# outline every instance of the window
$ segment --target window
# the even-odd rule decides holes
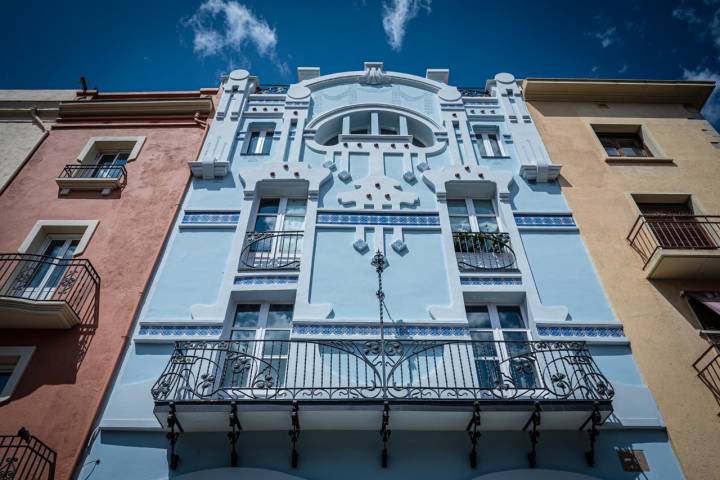
[[[237,306],[229,334],[229,339],[239,341],[230,348],[241,353],[254,361],[245,363],[241,369],[229,369],[224,382],[224,386],[272,388],[284,385],[287,365],[293,308],[293,304],[279,304],[260,303],[256,304],[241,304]],[[258,381],[266,382],[262,385],[257,385]]]
[[[275,198],[261,199],[258,210],[255,223],[255,232],[276,231],[302,231],[304,227],[304,219],[306,211],[306,199]]]
[[[0,347],[0,402],[4,402],[11,397],[25,370],[36,347]]]
[[[512,382],[516,387],[531,389],[539,387],[537,368],[530,356],[529,331],[520,306],[472,305],[467,305],[466,311],[473,347],[477,378],[481,387],[492,388],[499,387],[508,382]]]
[[[122,174],[122,169],[127,163],[130,153],[129,151],[120,151],[118,152],[104,152],[99,154],[96,160],[95,168],[89,168],[82,172],[82,177],[101,178],[119,178]]]
[[[643,215],[646,222],[660,247],[667,248],[716,248],[715,242],[703,223],[699,222],[697,217],[693,215],[692,208],[689,202],[681,203],[637,203],[638,207]]]
[[[42,247],[36,253],[46,258],[30,261],[25,261],[20,263],[12,281],[8,288],[8,295],[35,300],[47,300],[52,298],[68,267],[68,263],[56,260],[66,260],[72,258],[81,240],[69,236],[51,235],[46,240]]]
[[[481,156],[486,157],[502,157],[506,156],[503,148],[497,133],[485,132],[477,132],[476,135]]]
[[[642,137],[637,133],[597,133],[598,138],[605,149],[607,155],[611,157],[652,157],[653,155],[644,143]]]
[[[246,146],[245,155],[268,155],[271,149],[274,130],[267,128],[262,129],[255,129],[248,131],[249,137]]]
[[[707,331],[720,332],[720,292],[687,292],[685,295],[688,303],[700,324],[702,329]]]
[[[451,228],[453,232],[480,232],[495,233],[499,231],[499,228],[492,201],[476,199],[465,198],[463,199],[449,199],[447,202],[450,218]]]
[[[306,199],[266,198],[260,200],[255,220],[254,231],[248,233],[248,241],[241,257],[241,269],[259,269],[270,270],[299,268],[303,244],[303,234],[306,209]]]

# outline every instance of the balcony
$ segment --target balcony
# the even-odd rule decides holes
[[[113,190],[124,188],[127,183],[127,172],[125,166],[109,166],[87,165],[71,164],[73,165],[66,165],[56,180],[57,185],[59,186],[61,195],[66,195],[72,190],[100,190],[102,195],[109,195]]]
[[[67,329],[81,323],[90,324],[95,316],[99,292],[100,278],[90,262],[85,259],[67,259],[28,254],[0,253],[0,328],[45,329]]]
[[[693,366],[699,378],[706,386],[714,397],[720,407],[720,332],[709,332],[704,335],[710,343],[708,347],[698,358],[693,364]]]
[[[15,480],[27,479],[40,480],[53,480],[55,476],[56,453],[40,440],[30,434],[27,429],[21,428],[17,435],[0,435],[0,479]]]
[[[255,271],[259,270],[270,271],[294,271],[299,270],[302,253],[303,231],[266,231],[264,232],[248,232],[240,258],[240,271]]]
[[[463,232],[453,232],[453,239],[454,247],[459,268],[463,272],[492,272],[517,270],[516,257],[511,247],[509,233]]]
[[[720,277],[720,216],[680,215],[640,215],[633,226],[627,238],[631,246],[640,256],[644,263],[643,268],[648,279],[716,279]]]
[[[276,430],[288,428],[291,407],[301,409],[303,429],[379,429],[383,409],[392,409],[392,428],[403,430],[465,430],[475,408],[482,409],[482,429],[526,429],[533,412],[542,408],[543,429],[578,429],[585,425],[593,411],[602,422],[610,415],[614,389],[598,368],[583,342],[519,342],[408,340],[243,340],[239,341],[179,341],[166,368],[152,388],[156,415],[161,424],[169,427],[168,415],[179,422],[183,431],[226,431],[229,410],[236,412],[243,430]]]

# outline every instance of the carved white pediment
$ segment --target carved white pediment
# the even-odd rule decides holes
[[[389,207],[393,209],[399,209],[401,204],[409,205],[413,205],[418,202],[419,198],[417,194],[403,191],[399,182],[393,179],[383,176],[368,176],[353,186],[356,190],[338,193],[338,198],[341,203],[346,206],[352,206],[353,204],[358,208],[362,208],[366,206],[371,206],[375,209],[381,209],[384,207]]]
[[[372,85],[381,85],[390,83],[390,78],[385,74],[383,62],[364,62],[364,72],[360,82],[361,83]]]
[[[438,198],[445,198],[449,195],[454,196],[470,196],[490,198],[497,194],[501,200],[509,200],[509,186],[512,181],[513,176],[511,172],[503,171],[494,171],[478,166],[466,165],[464,166],[447,166],[437,170],[426,170],[423,174],[423,181],[434,190]]]
[[[309,165],[302,163],[275,162],[252,168],[244,168],[240,176],[244,186],[244,193],[246,198],[251,198],[262,185],[262,194],[303,194],[306,190],[308,198],[317,198],[320,186],[332,175],[328,169],[313,169]],[[298,192],[292,192],[295,187]]]

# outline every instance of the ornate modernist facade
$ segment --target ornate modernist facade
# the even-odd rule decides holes
[[[523,100],[520,85],[511,74],[499,74],[482,88],[458,88],[448,85],[448,70],[428,70],[426,78],[386,71],[382,63],[365,63],[363,70],[323,76],[317,68],[299,68],[299,82],[288,87],[264,87],[245,70],[233,71],[223,85],[219,106],[197,161],[189,163],[194,177],[142,309],[80,474],[81,478],[296,478],[552,478],[556,479],[631,478],[682,478],[656,406],[636,367],[623,328],[611,310],[557,181],[560,167],[551,163]]]

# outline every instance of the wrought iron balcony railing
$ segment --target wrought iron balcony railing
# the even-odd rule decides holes
[[[65,302],[80,322],[88,321],[94,312],[101,279],[88,259],[68,259],[29,254],[5,253],[0,255],[0,299],[18,299],[37,302]]]
[[[0,480],[20,480],[24,479],[41,480],[53,480],[55,476],[56,453],[44,443],[33,436],[23,427],[16,435],[0,435]]]
[[[720,246],[720,216],[682,215],[640,215],[634,224],[627,238],[634,250],[641,256],[646,266],[655,253],[661,249],[677,249],[681,250],[716,249]]]
[[[111,166],[89,165],[70,164],[65,166],[58,178],[63,179],[101,179],[116,180],[122,185],[126,184],[127,178],[127,172],[125,166]]]
[[[271,84],[265,85],[258,86],[255,92],[257,94],[281,94],[283,95],[287,93],[289,85],[281,84]]]
[[[257,400],[272,401],[373,401],[399,400],[423,402],[502,400],[610,400],[615,394],[608,379],[601,373],[583,342],[528,342],[401,340],[264,340],[266,341],[179,341],[166,368],[152,388],[152,394],[156,402],[203,402]]]
[[[462,96],[469,97],[486,97],[490,96],[489,92],[483,87],[458,87],[458,91],[460,92]]]
[[[513,270],[517,268],[515,255],[511,247],[509,233],[463,232],[453,232],[453,241],[458,265],[461,271],[492,271]]]
[[[266,231],[264,232],[248,232],[240,259],[240,270],[299,270],[302,253],[303,237],[303,231]]]
[[[720,332],[705,334],[710,343],[708,347],[698,358],[693,364],[693,368],[696,370],[698,377],[707,387],[713,395],[719,406],[720,404]]]

